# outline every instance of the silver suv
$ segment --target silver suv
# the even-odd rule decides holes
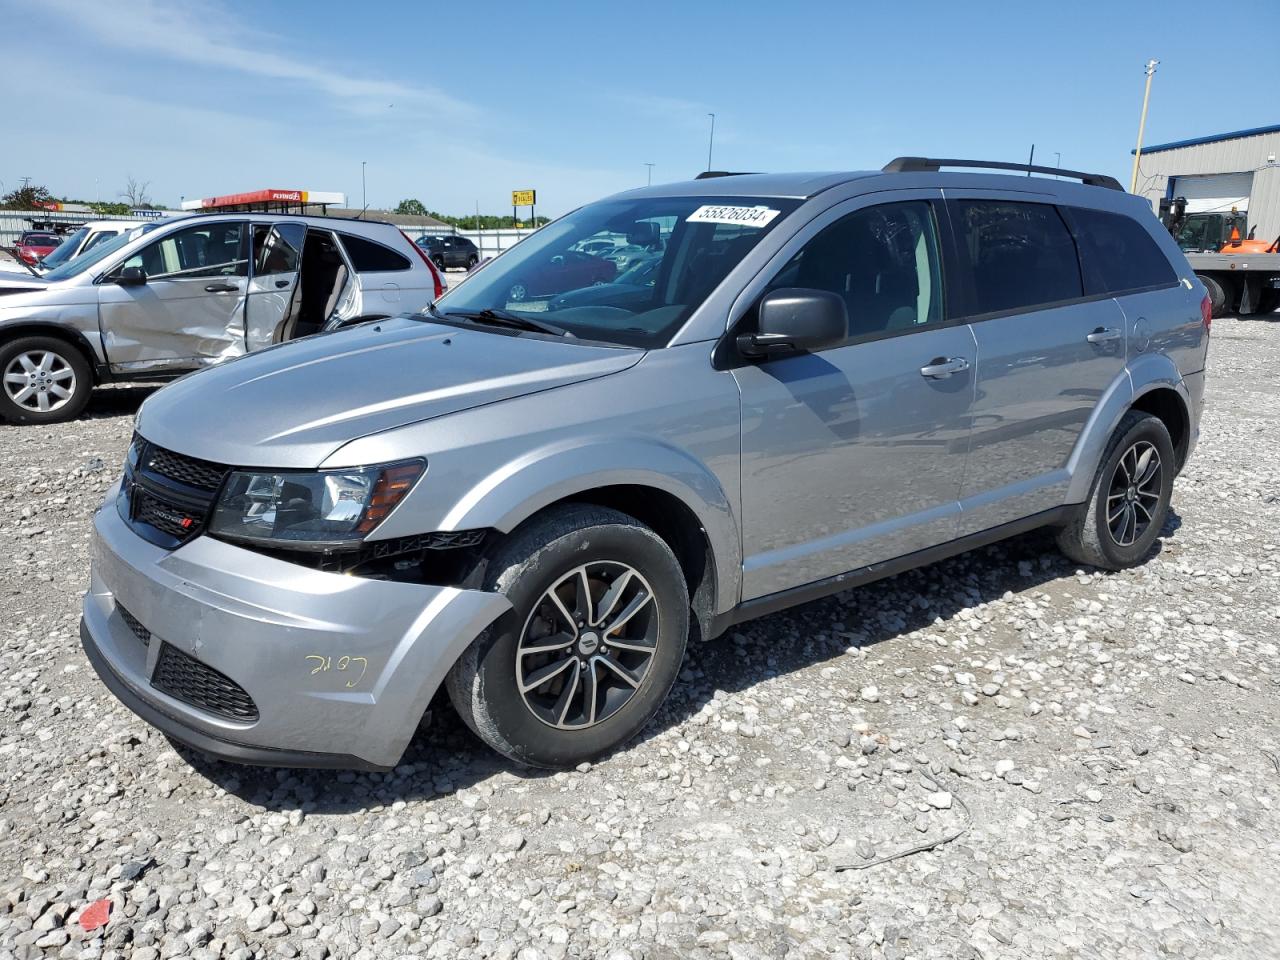
[[[335,327],[423,308],[444,290],[434,266],[398,228],[385,223],[308,216],[232,213],[182,217],[139,224],[82,252],[40,277],[7,273],[0,280],[0,420],[31,424],[73,419],[84,409],[95,383],[169,378],[278,343]]]
[[[1079,181],[940,171],[956,162],[906,158],[871,173],[721,176],[633,191],[582,207],[532,235],[449,292],[426,314],[387,320],[261,352],[180,380],[143,404],[122,479],[96,515],[92,583],[83,603],[82,640],[91,663],[122,702],[173,737],[224,758],[271,765],[385,768],[395,765],[441,684],[472,731],[501,754],[532,765],[569,766],[616,749],[645,726],[674,684],[689,636],[714,637],[731,625],[1037,527],[1055,527],[1063,550],[1077,562],[1115,569],[1143,561],[1165,524],[1174,479],[1196,444],[1210,320],[1203,289],[1146,204],[1101,175],[1070,174]],[[634,286],[545,313],[569,253],[619,234],[662,253],[646,298]],[[550,290],[542,300],[508,300],[516,280],[539,276]]]

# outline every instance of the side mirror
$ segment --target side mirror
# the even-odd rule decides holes
[[[115,277],[115,282],[121,286],[135,286],[147,284],[147,277],[145,271],[142,267],[134,266],[129,266],[121,269]]]
[[[760,303],[758,309],[758,332],[738,335],[737,340],[738,350],[748,358],[762,358],[774,354],[816,351],[839,345],[848,338],[848,318],[846,304],[841,297],[828,291],[806,288],[782,288],[770,292]]]

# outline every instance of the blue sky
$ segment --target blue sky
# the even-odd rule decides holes
[[[595,197],[645,183],[647,160],[654,163],[654,183],[687,178],[706,166],[709,112],[716,112],[714,166],[733,170],[874,169],[899,153],[1023,160],[1034,141],[1038,160],[1111,173],[1127,184],[1147,57],[1159,57],[1146,138],[1151,143],[1280,122],[1274,82],[1248,42],[1206,44],[1205,38],[1280,36],[1280,3],[1232,3],[1229,16],[1198,3],[792,3],[559,3],[393,3],[134,0],[124,5],[58,0],[0,0],[0,23],[5,24],[8,121],[0,173],[5,191],[28,175],[57,193],[113,200],[129,175],[151,182],[151,196],[165,202],[264,187],[340,190],[359,205],[361,160],[367,161],[368,203],[383,208],[410,196],[446,213],[503,212],[512,188],[538,188],[540,213],[556,215]]]

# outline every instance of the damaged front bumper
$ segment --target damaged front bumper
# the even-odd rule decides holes
[[[92,582],[84,599],[81,636],[89,660],[109,688],[130,709],[167,734],[202,751],[232,761],[270,765],[388,769],[398,761],[446,672],[473,639],[511,606],[503,595],[475,590],[374,580],[312,570],[202,536],[171,552],[151,544],[131,531],[113,507],[117,490],[112,489],[94,519]]]

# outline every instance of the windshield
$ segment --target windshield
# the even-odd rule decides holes
[[[137,238],[157,227],[159,223],[153,222],[143,224],[108,240],[87,251],[81,256],[75,257],[45,275],[46,279],[54,282],[79,275],[113,254]]]
[[[557,325],[582,338],[643,347],[663,346],[730,271],[799,202],[794,200],[712,197],[647,197],[603,201],[580,209],[538,230],[443,296],[436,305],[439,314],[493,310],[534,318],[551,308]],[[570,291],[595,287],[602,288],[585,300],[581,297],[567,298],[573,305],[558,310],[550,301]],[[591,252],[593,240],[610,241],[597,255]],[[633,284],[650,284],[639,299]],[[630,273],[647,264],[651,271],[646,275]],[[626,241],[615,249],[614,239]]]
[[[51,268],[56,266],[71,258],[89,232],[88,227],[83,227],[66,237],[63,243],[41,259],[40,265]]]

